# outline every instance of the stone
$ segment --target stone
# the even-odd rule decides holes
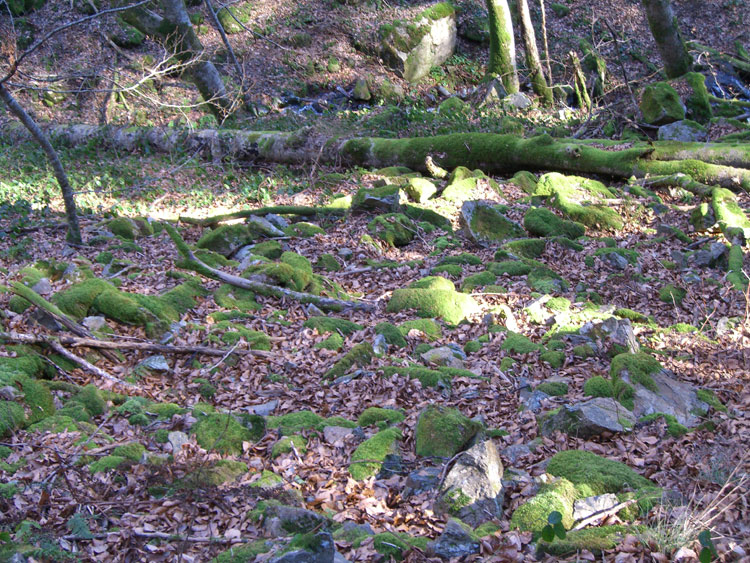
[[[610,509],[617,505],[619,501],[616,494],[608,493],[607,494],[579,499],[574,502],[574,506],[573,519],[577,521],[587,518],[599,512]]]
[[[167,372],[171,369],[166,359],[163,355],[154,355],[146,358],[139,363],[137,367],[153,371]]]
[[[641,349],[637,340],[634,334],[630,319],[619,319],[615,317],[610,317],[602,321],[590,321],[584,324],[579,331],[580,335],[584,336],[601,343],[598,347],[601,351],[612,351],[614,348],[617,353],[622,352],[624,348],[631,353],[636,353]],[[619,346],[620,350],[616,350]]]
[[[508,95],[500,78],[494,78],[483,87],[479,89],[482,95],[480,105],[486,105],[491,106],[500,103]]]
[[[391,185],[374,188],[363,188],[359,189],[353,198],[351,208],[352,212],[383,212],[387,213],[399,211],[403,204],[407,202],[407,198],[406,193],[398,186]]]
[[[426,467],[411,472],[407,477],[406,482],[406,486],[402,494],[404,498],[427,491],[435,489],[439,484],[442,472],[441,468],[437,467]]]
[[[546,435],[558,430],[580,438],[585,439],[600,435],[605,432],[616,433],[630,431],[638,419],[634,414],[612,398],[606,397],[597,397],[572,405],[565,405],[555,414],[546,418],[541,425],[541,434]]]
[[[345,427],[331,426],[325,426],[323,430],[324,439],[326,443],[336,446],[343,446],[345,441],[350,437],[354,437],[355,433],[354,429]]]
[[[316,534],[307,549],[301,549],[290,551],[280,556],[272,558],[270,563],[334,563],[337,554],[334,541],[330,532],[323,531]]]
[[[262,416],[268,416],[272,414],[279,405],[279,400],[275,399],[268,402],[258,405],[254,405],[246,407],[247,412],[250,414]]]
[[[523,237],[526,233],[519,224],[509,219],[493,206],[484,202],[472,200],[464,202],[461,208],[460,222],[468,237],[474,242],[483,246],[494,244],[510,239]]]
[[[449,345],[429,350],[420,356],[427,367],[431,365],[452,367],[454,368],[463,369],[464,365],[463,361],[457,357],[453,349]]]
[[[528,445],[524,444],[515,444],[505,448],[501,450],[500,454],[509,461],[511,465],[515,465],[517,461],[521,458],[531,454],[531,450]]]
[[[425,178],[418,177],[409,178],[409,182],[404,187],[404,189],[410,198],[417,203],[424,203],[437,193],[437,188],[433,182]]]
[[[629,263],[626,257],[618,253],[614,252],[603,254],[600,256],[600,260],[615,270],[622,271],[626,269]]]
[[[464,524],[454,519],[450,519],[447,523],[441,535],[434,541],[428,542],[426,550],[427,554],[431,556],[437,556],[446,559],[456,558],[478,553],[480,548],[479,541],[474,537],[470,528]]]
[[[455,49],[457,32],[455,11],[449,3],[444,2],[435,5],[418,15],[413,22],[407,24],[397,21],[390,25],[380,26],[380,53],[385,64],[409,82],[416,82],[428,74],[432,67],[441,65],[452,56]]]
[[[683,120],[685,119],[686,109],[681,100],[677,92],[672,86],[665,82],[659,82],[648,85],[643,91],[639,105],[644,118],[645,122],[654,125],[662,125]]]
[[[309,533],[319,529],[327,529],[330,524],[329,520],[324,516],[311,510],[282,504],[268,506],[264,514],[263,528],[267,535],[274,537],[278,537],[302,533]]]
[[[389,479],[391,477],[395,475],[401,475],[405,473],[401,456],[397,454],[389,454],[385,456],[380,469],[376,476],[376,479],[381,480]]]
[[[353,99],[359,101],[369,101],[372,97],[368,83],[366,78],[361,77],[356,80],[352,95]]]
[[[38,282],[33,285],[31,289],[35,292],[40,295],[49,295],[52,291],[52,287],[49,278],[43,276]]]
[[[381,334],[377,334],[373,342],[373,351],[376,357],[380,357],[386,354],[388,350],[389,346],[386,339],[385,335]]]
[[[99,331],[103,329],[108,326],[106,322],[106,318],[102,316],[88,316],[82,319],[81,324],[89,330],[93,332]]]
[[[480,438],[472,447],[460,455],[446,476],[440,491],[441,495],[436,504],[436,511],[452,515],[474,528],[485,522],[502,516],[503,489],[502,485],[503,467],[496,448],[492,440]]]
[[[696,267],[703,268],[726,267],[729,249],[725,244],[719,242],[715,242],[710,244],[708,249],[700,249],[690,256],[690,259]]]
[[[626,369],[619,373],[620,379],[634,386],[633,409],[633,415],[637,418],[656,413],[661,413],[674,416],[678,423],[690,428],[697,426],[703,421],[696,413],[705,413],[709,406],[698,398],[696,389],[688,383],[677,380],[671,371],[664,369],[650,375],[656,390],[655,392],[632,380]]]
[[[353,254],[353,250],[349,248],[343,247],[337,251],[338,256],[345,260],[348,260],[352,258]]]
[[[280,230],[283,230],[289,227],[290,225],[288,221],[279,215],[275,214],[267,214],[264,218],[272,224],[272,225]]]
[[[516,109],[526,109],[532,105],[532,100],[525,94],[520,92],[516,92],[505,97],[503,100],[503,104]]]
[[[542,391],[534,390],[535,391],[522,390],[520,396],[526,410],[536,413],[541,411],[544,407],[544,401],[550,398],[550,395]]]
[[[278,227],[268,219],[260,216],[250,216],[245,222],[249,232],[253,234],[257,237],[265,237],[269,238],[276,237],[284,237],[285,233]]]
[[[461,20],[458,27],[458,32],[459,36],[469,41],[486,44],[489,44],[490,38],[489,20],[487,11],[483,4],[475,3],[470,3],[462,6],[461,15]]]
[[[701,125],[694,121],[690,120],[680,120],[675,122],[660,126],[658,130],[658,140],[668,141],[691,142],[704,142],[708,140],[708,135],[706,130]]]
[[[185,432],[177,431],[172,431],[168,433],[168,441],[172,448],[172,453],[175,454],[181,451],[183,445],[188,444],[190,440],[188,436]]]

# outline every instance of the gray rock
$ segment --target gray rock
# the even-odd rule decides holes
[[[415,82],[427,75],[433,66],[440,66],[453,55],[456,42],[456,17],[454,12],[445,17],[434,20],[423,18],[408,25],[394,22],[390,32],[381,37],[380,52],[385,64],[402,76],[407,82]],[[415,27],[420,31],[415,33]],[[414,37],[420,37],[417,42]]]
[[[184,432],[180,431],[171,431],[168,435],[168,440],[172,448],[172,453],[175,454],[180,451],[183,445],[189,443],[189,439],[188,435]]]
[[[690,120],[679,120],[659,127],[657,135],[659,140],[687,142],[703,142],[707,140],[708,136],[706,130],[699,124]]]
[[[521,399],[523,402],[526,409],[535,413],[540,412],[543,408],[543,401],[550,399],[550,395],[541,391],[534,390],[530,392],[521,392]]]
[[[473,200],[463,202],[459,219],[463,229],[471,240],[481,246],[493,245],[509,239],[525,237],[525,232],[521,225],[509,219],[493,206],[485,202]]]
[[[405,473],[401,456],[396,454],[387,454],[383,461],[381,468],[376,477],[376,479],[387,479],[395,475],[401,475]]]
[[[315,537],[314,547],[309,550],[297,550],[288,552],[278,557],[271,559],[271,563],[334,563],[336,554],[335,546],[333,538],[330,533],[324,531],[316,534]]]
[[[281,237],[286,236],[284,232],[278,228],[266,218],[258,216],[251,216],[245,221],[249,231],[259,236],[268,237]]]
[[[108,326],[105,317],[101,316],[88,316],[82,319],[81,324],[89,330],[93,332],[99,331]]]
[[[241,263],[240,264],[239,269],[244,269],[251,265],[248,257],[253,255],[253,248],[256,246],[253,244],[243,246],[236,251],[233,257],[233,259]]]
[[[24,396],[16,387],[9,385],[0,387],[0,398],[9,401],[15,401],[19,397]]]
[[[451,514],[470,526],[475,527],[489,520],[501,517],[503,494],[502,482],[503,468],[496,448],[492,440],[485,440],[480,438],[473,446],[460,455],[446,477],[440,490],[441,494],[435,506],[436,511]]]
[[[49,279],[45,277],[40,279],[37,283],[32,286],[32,290],[40,295],[49,295],[52,291],[52,287]]]
[[[290,225],[288,221],[282,217],[276,214],[265,214],[265,219],[278,229],[282,230],[286,228]]]
[[[498,104],[507,96],[507,92],[504,87],[500,78],[493,78],[486,86],[477,91],[483,95],[480,101],[480,105],[486,105],[490,106]]]
[[[547,435],[558,430],[585,439],[600,435],[605,432],[617,433],[629,431],[635,424],[637,419],[634,414],[612,398],[598,397],[576,404],[563,406],[555,415],[550,416],[543,421],[541,427],[541,435]]]
[[[462,360],[456,357],[453,349],[447,346],[443,346],[429,350],[420,356],[424,363],[428,366],[432,365],[439,366],[445,366],[462,369],[464,368],[464,364]]]
[[[251,414],[263,416],[268,416],[272,414],[279,405],[279,400],[275,399],[259,405],[254,405],[246,407],[247,412]]]
[[[318,307],[312,303],[311,303],[306,306],[306,311],[309,316],[325,316],[325,313]]]
[[[353,91],[352,96],[354,100],[361,101],[369,101],[372,97],[368,83],[367,79],[360,77],[356,81]]]
[[[477,3],[472,3],[462,7],[461,14],[461,21],[458,28],[458,32],[459,36],[469,41],[480,43],[489,44],[490,36],[488,14],[485,8],[481,5]]]
[[[611,253],[607,253],[600,257],[600,260],[615,270],[621,271],[626,269],[629,263],[625,257],[617,253],[613,252]]]
[[[326,426],[323,430],[324,439],[326,443],[333,445],[339,445],[343,446],[347,438],[354,435],[354,429],[350,428],[334,426]]]
[[[505,97],[503,101],[505,105],[507,105],[516,109],[526,109],[532,105],[532,100],[525,94],[520,92],[516,92]]]
[[[602,321],[589,321],[580,329],[579,333],[584,336],[588,337],[601,343],[600,350],[609,351],[615,346],[623,347],[632,353],[637,353],[640,349],[639,344],[634,334],[630,319],[619,319],[615,317],[610,317]]]
[[[406,487],[403,492],[403,497],[406,498],[412,495],[435,489],[439,483],[441,475],[441,469],[437,467],[427,467],[413,471],[409,474],[406,480]]]
[[[441,535],[434,541],[427,543],[427,555],[436,556],[446,559],[456,558],[478,553],[480,546],[478,541],[472,536],[471,529],[467,526],[454,519],[450,519],[447,523]]]
[[[351,248],[341,247],[337,252],[338,256],[345,260],[349,259],[353,256],[353,252]]]
[[[574,502],[574,511],[573,516],[574,520],[581,520],[601,511],[607,510],[617,505],[619,501],[615,494],[607,494],[579,499]]]
[[[276,537],[291,535],[298,533],[308,533],[320,529],[328,529],[330,522],[326,517],[313,511],[302,508],[282,504],[270,506],[265,511],[263,523],[263,529],[269,536]]]
[[[621,371],[619,375],[624,381],[634,386],[634,404],[633,415],[637,418],[656,413],[673,414],[679,423],[689,428],[694,427],[701,423],[701,419],[694,413],[708,411],[708,405],[698,399],[696,389],[688,383],[677,380],[671,371],[664,369],[650,376],[657,387],[656,393],[633,381],[626,369]]]
[[[500,452],[502,456],[508,460],[513,466],[520,458],[532,454],[531,449],[525,444],[515,444],[505,448]]]
[[[387,353],[389,346],[384,335],[382,334],[377,334],[373,342],[373,351],[375,355],[379,357],[384,355]]]
[[[696,267],[703,268],[725,267],[726,266],[729,250],[726,245],[718,242],[714,242],[706,249],[702,249],[697,251],[690,256],[690,259]]]
[[[154,355],[146,358],[139,363],[137,367],[138,367],[153,371],[167,372],[171,369],[166,359],[163,355]]]

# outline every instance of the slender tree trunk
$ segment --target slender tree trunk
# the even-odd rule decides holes
[[[82,244],[82,238],[73,191],[67,176],[55,150],[46,136],[31,117],[23,108],[6,87],[0,84],[0,97],[7,106],[11,113],[17,117],[43,149],[52,167],[62,193],[68,225],[67,240],[74,244]]]
[[[528,5],[527,0],[518,0],[519,19],[521,24],[523,41],[525,46],[527,67],[530,73],[530,77],[534,91],[542,100],[545,105],[551,105],[553,101],[552,91],[549,87],[544,75],[536,43],[536,39]]]
[[[541,15],[541,19],[543,42],[544,47],[545,63],[547,72],[547,76],[550,82],[553,83],[548,42],[546,18],[546,10],[544,0],[539,0]]]
[[[496,74],[500,76],[507,93],[517,93],[520,88],[516,63],[515,44],[512,23],[512,17],[507,0],[486,0],[489,17],[490,35],[490,55],[487,72],[489,74]]]
[[[196,34],[190,21],[183,0],[160,0],[164,16],[162,17],[150,10],[139,8],[124,12],[123,17],[127,22],[146,34],[166,44],[178,59],[187,66],[188,74],[197,87],[202,96],[218,119],[222,120],[231,109],[232,104],[218,70],[208,58],[199,39]]]
[[[692,59],[688,52],[680,33],[677,20],[674,14],[669,0],[641,0],[646,12],[650,29],[657,45],[668,78],[675,78],[683,75],[691,69]]]

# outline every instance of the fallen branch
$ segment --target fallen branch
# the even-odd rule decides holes
[[[227,351],[204,346],[181,346],[165,345],[147,342],[122,341],[122,342],[109,341],[63,335],[52,337],[32,334],[0,332],[0,340],[24,344],[49,344],[53,342],[74,347],[85,347],[112,350],[139,350],[157,352],[168,354],[201,354],[213,356],[226,356]],[[259,350],[237,350],[233,349],[228,352],[243,355],[254,355],[267,358],[275,357],[273,353]]]
[[[137,389],[138,387],[112,375],[74,354],[63,347],[60,343],[52,340],[46,343],[56,352],[67,359],[75,363],[88,372],[101,378],[110,380],[130,389]]]
[[[278,298],[288,298],[304,303],[311,303],[325,310],[334,311],[340,311],[348,309],[368,311],[374,309],[374,304],[368,302],[354,301],[347,301],[300,292],[232,275],[211,267],[199,260],[193,253],[176,230],[170,225],[165,225],[165,228],[177,247],[180,254],[185,260],[185,266],[202,275],[244,289],[264,295],[274,296]]]
[[[296,206],[271,206],[258,209],[245,210],[204,218],[180,217],[179,221],[183,223],[204,226],[212,226],[227,221],[247,218],[253,216],[264,216],[270,214],[281,214],[303,216],[334,215],[342,215],[348,212],[348,208],[320,207]]]
[[[629,499],[618,504],[612,507],[595,513],[590,516],[579,521],[571,530],[580,530],[611,515],[615,515],[620,511],[628,506],[637,502],[637,499]]]

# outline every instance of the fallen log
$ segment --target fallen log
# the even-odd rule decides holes
[[[230,213],[213,216],[205,218],[180,217],[179,221],[183,223],[197,225],[205,227],[215,225],[227,221],[247,218],[253,216],[264,216],[270,214],[283,214],[310,217],[324,215],[343,215],[348,212],[348,208],[338,207],[340,208],[323,206],[319,207],[295,206],[271,206],[257,209],[248,209]]]
[[[263,295],[268,295],[280,298],[287,298],[304,303],[311,303],[324,310],[332,311],[353,310],[369,311],[375,308],[374,304],[361,301],[345,301],[292,290],[236,276],[208,266],[197,258],[176,230],[170,225],[164,226],[177,248],[180,254],[184,259],[184,265],[190,269],[206,277]]]

